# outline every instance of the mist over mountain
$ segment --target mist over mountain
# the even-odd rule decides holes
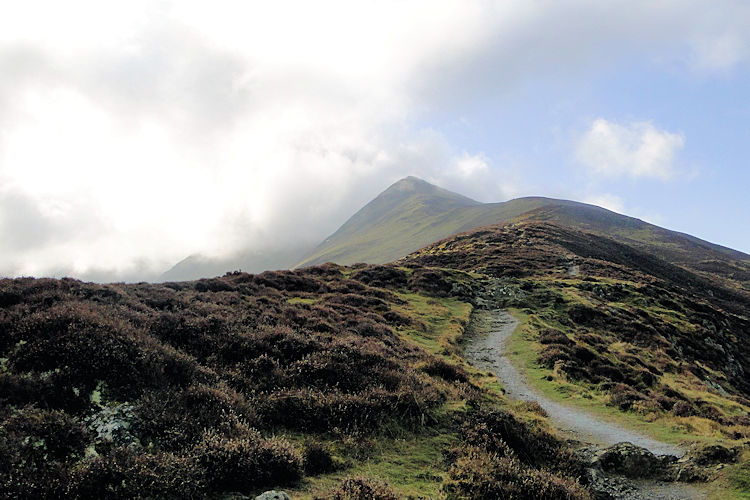
[[[139,0],[124,2],[30,0],[4,3],[0,20],[0,500],[180,499],[235,500],[750,500],[750,140],[750,0],[678,0],[611,2],[576,0],[241,1]]]

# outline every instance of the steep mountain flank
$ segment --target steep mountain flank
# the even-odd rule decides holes
[[[298,266],[314,265],[329,261],[345,264],[360,262],[385,263],[402,256],[412,250],[453,233],[463,227],[455,214],[465,208],[480,207],[481,203],[437,187],[414,177],[407,177],[391,186],[359,211],[314,250],[311,255],[302,260]]]
[[[739,290],[750,290],[750,255],[704,241],[689,235],[669,230],[595,206],[577,202],[539,197],[526,197],[499,203],[483,204],[444,190],[419,179],[409,177],[396,183],[357,213],[301,262],[297,266],[318,264],[329,261],[341,264],[352,264],[356,262],[381,263],[392,261],[435,241],[462,232],[485,226],[512,221],[549,221],[603,235],[655,255],[669,262],[683,266],[710,278],[718,278],[723,285]]]

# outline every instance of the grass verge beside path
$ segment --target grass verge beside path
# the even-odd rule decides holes
[[[644,421],[639,415],[633,412],[623,412],[614,407],[607,405],[608,396],[588,387],[563,380],[551,370],[540,366],[537,361],[540,345],[536,339],[536,332],[530,324],[530,315],[518,308],[511,308],[507,310],[519,320],[519,325],[509,339],[507,350],[508,357],[516,368],[525,376],[527,381],[532,388],[549,399],[582,409],[598,417],[646,435],[652,438],[672,444],[696,442],[708,442],[711,438],[704,438],[686,433],[673,426],[659,421],[653,422]]]
[[[668,443],[688,445],[695,443],[709,444],[720,441],[712,436],[699,436],[685,432],[677,417],[664,417],[660,420],[649,422],[635,412],[623,412],[614,407],[607,405],[608,396],[579,384],[571,383],[556,377],[552,370],[541,367],[537,361],[540,345],[536,339],[536,332],[530,324],[530,315],[524,310],[510,307],[508,311],[519,320],[519,324],[509,339],[507,350],[508,357],[516,368],[523,374],[531,387],[549,399],[584,410],[602,419]],[[737,464],[728,465],[718,473],[714,481],[707,484],[705,489],[710,499],[719,500],[750,500],[750,452],[744,452]]]

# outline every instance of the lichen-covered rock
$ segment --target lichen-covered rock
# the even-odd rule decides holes
[[[286,493],[282,491],[270,490],[272,491],[267,491],[257,496],[255,500],[291,500],[290,496]]]
[[[739,454],[739,450],[734,448],[728,448],[718,444],[711,445],[707,445],[696,448],[691,451],[688,456],[696,465],[709,465],[735,462]]]
[[[606,449],[596,457],[596,464],[604,471],[621,475],[627,477],[636,479],[657,477],[663,474],[667,463],[673,461],[675,457],[660,457],[655,455],[648,450],[628,442],[623,442]]]
[[[123,446],[140,445],[138,434],[139,421],[136,415],[134,406],[129,404],[120,404],[118,405],[108,406],[103,408],[88,419],[88,427],[96,433],[98,443],[116,446]]]

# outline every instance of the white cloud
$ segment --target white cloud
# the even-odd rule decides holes
[[[595,174],[611,177],[654,178],[666,180],[676,175],[674,164],[676,153],[684,147],[685,139],[683,135],[659,129],[649,122],[635,122],[623,125],[600,118],[594,121],[589,129],[578,141],[575,151],[576,159]]]
[[[583,202],[601,207],[617,213],[625,213],[625,204],[623,199],[619,196],[608,193],[605,193],[584,198]]]
[[[599,194],[594,194],[583,197],[583,202],[598,206],[615,212],[637,218],[646,222],[657,225],[665,225],[666,219],[660,214],[641,207],[627,205],[624,199],[620,196],[609,193],[601,193]]]
[[[439,134],[414,125],[424,110],[455,106],[560,71],[576,72],[610,62],[620,54],[653,54],[689,60],[709,70],[747,61],[747,9],[741,1],[726,2],[720,10],[711,2],[638,0],[617,5],[590,1],[484,2],[418,0],[409,2],[293,1],[265,2],[168,2],[27,1],[6,5],[0,25],[0,275],[66,273],[82,275],[104,269],[128,278],[162,270],[190,253],[223,254],[242,249],[316,242],[387,184],[412,173],[487,201],[518,192],[516,178],[504,165],[477,152],[464,152]],[[642,131],[607,123],[615,153],[604,154],[617,171],[626,156],[647,166],[636,175],[668,176],[682,138],[653,128]],[[646,146],[634,148],[622,130],[645,137]]]
[[[485,174],[489,171],[489,167],[487,157],[481,154],[477,155],[472,155],[464,151],[461,156],[456,159],[455,164],[456,170],[459,176],[463,178],[471,178],[480,175]]]

